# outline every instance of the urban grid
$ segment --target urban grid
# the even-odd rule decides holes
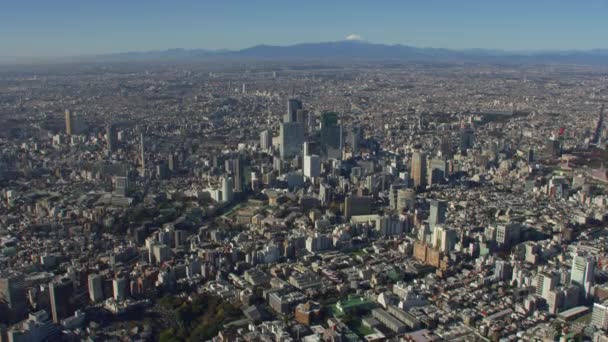
[[[207,63],[82,63],[2,70],[0,77],[0,341],[9,341],[393,341],[608,341],[608,201],[606,104],[608,100],[608,70],[600,66],[398,62],[213,62]]]

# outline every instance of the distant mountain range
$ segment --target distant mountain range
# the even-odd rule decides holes
[[[357,40],[347,40],[343,41],[314,43],[304,43],[286,46],[259,45],[239,50],[172,49],[161,51],[137,52],[130,52],[73,58],[69,60],[112,62],[160,61],[232,60],[303,61],[376,61],[398,62],[403,61],[450,63],[495,63],[518,64],[571,64],[594,65],[608,65],[608,49],[598,49],[582,51],[511,51],[480,49],[457,50],[437,48],[424,48],[401,45],[380,44]]]

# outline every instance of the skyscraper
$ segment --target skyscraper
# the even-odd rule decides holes
[[[108,124],[106,127],[106,135],[107,147],[109,151],[114,152],[116,151],[117,147],[117,141],[118,139],[117,135],[116,126],[113,124]]]
[[[460,131],[460,149],[462,154],[466,153],[467,150],[473,147],[474,143],[474,133],[472,129],[469,125],[463,124]]]
[[[428,184],[431,185],[441,183],[444,181],[448,173],[447,171],[448,169],[447,162],[443,159],[439,158],[437,159],[431,159],[430,164],[428,178]]]
[[[440,200],[430,200],[430,207],[429,224],[432,230],[436,224],[444,224],[446,220],[447,206],[447,202]]]
[[[118,278],[114,278],[112,283],[113,285],[113,296],[115,300],[120,301],[124,300],[126,297],[127,283],[127,279],[122,277]]]
[[[222,202],[231,202],[233,198],[233,182],[232,177],[224,177],[222,180]]]
[[[240,154],[233,159],[234,167],[233,188],[235,192],[243,192],[244,188],[245,181],[244,176],[245,176],[244,167],[245,162]]]
[[[360,127],[356,126],[354,126],[348,131],[346,144],[348,145],[350,149],[353,154],[357,154],[359,152],[359,148],[363,139],[363,131]]]
[[[140,158],[141,166],[140,173],[142,177],[145,177],[146,171],[145,151],[145,147],[144,134],[143,132],[140,132]]]
[[[588,295],[594,282],[596,261],[594,257],[590,256],[580,252],[577,252],[573,258],[571,270],[571,283],[580,287],[586,295]]]
[[[303,145],[304,139],[304,133],[301,124],[294,122],[289,122],[280,124],[280,155],[282,159],[292,158],[300,154]]]
[[[264,151],[269,151],[272,145],[272,134],[270,130],[265,130],[261,132],[260,137],[260,148]]]
[[[441,156],[444,158],[448,159],[452,158],[453,153],[452,152],[452,146],[450,141],[449,136],[445,136],[441,138],[440,148]]]
[[[175,172],[179,169],[178,162],[177,156],[173,153],[169,153],[168,157],[167,158],[168,167],[171,172]]]
[[[551,291],[558,285],[559,281],[559,275],[554,273],[546,272],[538,272],[536,280],[537,285],[536,288],[536,295],[540,296],[546,300],[548,299]]]
[[[68,109],[66,109],[65,112],[65,130],[67,135],[70,135],[75,134],[74,130],[75,126],[75,122],[73,113]]]
[[[608,330],[608,301],[604,301],[603,303],[594,303],[593,307],[591,323],[598,329]]]
[[[24,276],[21,274],[11,273],[0,276],[0,301],[5,303],[9,309],[13,310],[17,313],[25,313],[27,309]]]
[[[559,140],[555,139],[549,139],[546,145],[546,152],[545,152],[548,157],[554,157],[552,158],[559,157],[561,154],[561,143]]]
[[[308,111],[304,109],[298,109],[296,112],[296,122],[301,123],[305,131],[307,131],[308,117]]]
[[[395,209],[399,212],[403,212],[405,210],[409,210],[413,211],[416,206],[416,193],[415,189],[409,188],[402,188],[397,191],[397,205]]]
[[[433,234],[432,237],[432,246],[442,252],[447,253],[451,252],[454,248],[458,239],[458,234],[454,229],[450,229],[443,227],[439,225],[435,225],[432,229]]]
[[[225,161],[225,169],[228,174],[232,175],[233,179],[233,190],[236,192],[243,192],[250,182],[251,180],[249,161],[246,156],[241,154],[237,154],[234,158],[229,159]]]
[[[427,159],[425,153],[417,151],[413,153],[411,163],[411,176],[414,182],[414,186],[417,188],[422,187],[426,185],[426,175],[427,171],[426,160]]]
[[[297,99],[293,98],[288,100],[287,105],[287,113],[285,114],[283,122],[288,123],[293,122],[297,122],[297,111],[303,109],[303,106],[301,101]]]
[[[305,155],[304,158],[303,165],[304,163],[303,168],[304,176],[308,178],[320,177],[321,165],[319,156],[315,155]]]
[[[322,204],[326,205],[330,203],[332,199],[332,187],[326,183],[321,183],[319,187],[319,198]]]
[[[89,297],[92,302],[97,302],[103,300],[104,296],[103,295],[103,279],[101,275],[97,274],[90,274],[88,277],[88,287]]]
[[[321,145],[321,149],[325,157],[337,159],[340,158],[343,145],[343,131],[342,126],[338,124],[338,114],[334,112],[326,112],[322,114],[321,121],[321,134],[320,139]]]
[[[73,302],[73,298],[74,290],[72,281],[67,278],[63,278],[57,281],[54,281],[49,284],[49,290],[51,309],[53,321],[59,324],[61,320],[72,315],[74,311]]]
[[[373,204],[372,197],[368,196],[359,197],[355,196],[346,196],[344,202],[344,216],[348,218],[352,216],[359,215],[367,215],[371,213]]]
[[[396,210],[397,210],[398,204],[398,191],[406,188],[406,184],[391,184],[389,190],[389,205],[391,209]]]

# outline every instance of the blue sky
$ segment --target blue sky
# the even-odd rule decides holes
[[[334,41],[343,39],[352,33],[373,42],[449,48],[495,48],[511,50],[568,49],[608,48],[608,0],[360,0],[164,0],[0,0],[0,56],[25,56],[29,57],[77,55],[116,52],[156,50],[171,48],[221,48],[236,49],[261,44],[285,45],[302,42]]]

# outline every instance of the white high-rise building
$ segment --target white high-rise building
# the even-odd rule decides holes
[[[536,294],[540,296],[546,300],[548,300],[551,291],[558,285],[559,279],[559,275],[547,272],[540,272],[537,276]]]
[[[117,278],[113,279],[113,295],[115,300],[120,301],[124,300],[126,297],[127,284],[127,280],[124,278]]]
[[[576,253],[573,258],[571,270],[571,283],[580,287],[584,292],[586,296],[590,293],[591,288],[594,282],[595,267],[596,263],[595,259],[591,256],[584,254],[580,253]]]
[[[145,178],[146,170],[145,149],[145,147],[144,133],[140,132],[140,152],[139,150],[140,156],[140,175]]]
[[[310,143],[308,142],[304,142],[303,145],[303,155],[306,156],[311,155],[310,147]]]
[[[103,292],[102,280],[102,276],[98,274],[90,274],[88,277],[88,287],[89,295],[91,302],[96,302],[100,301],[104,299]]]
[[[593,307],[591,323],[598,329],[608,330],[608,301],[604,301],[603,303],[594,303]]]
[[[437,249],[444,253],[448,253],[453,250],[458,240],[458,236],[456,231],[442,226],[437,225],[433,227],[432,246]]]
[[[272,132],[269,130],[265,130],[261,132],[260,137],[260,148],[264,151],[269,151],[272,145]]]
[[[304,158],[303,168],[304,176],[308,178],[309,178],[320,177],[321,167],[320,157],[316,155],[305,155]]]
[[[233,184],[232,177],[224,177],[222,180],[222,202],[231,202],[233,199]]]

